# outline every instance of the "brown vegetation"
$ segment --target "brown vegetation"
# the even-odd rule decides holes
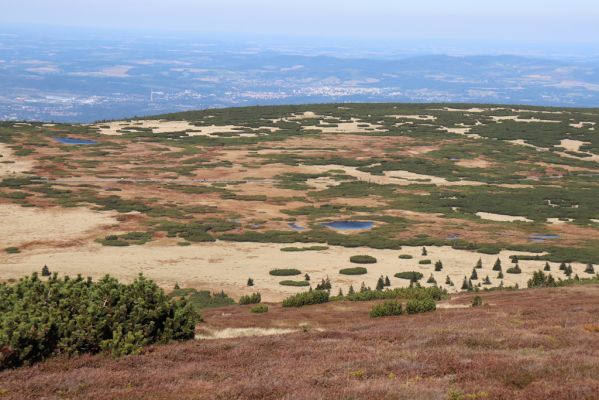
[[[596,328],[599,309],[599,286],[579,286],[563,288],[507,292],[479,293],[485,305],[477,308],[458,308],[470,304],[475,294],[456,295],[448,305],[428,314],[370,319],[368,313],[373,303],[336,303],[284,310],[278,305],[270,305],[268,314],[252,314],[248,307],[232,307],[205,311],[203,330],[251,327],[297,329],[295,333],[285,335],[199,341],[147,348],[144,354],[117,359],[101,355],[52,360],[32,367],[3,372],[0,376],[0,394],[7,399],[59,398],[128,399],[438,399],[595,399],[599,389],[599,335]]]

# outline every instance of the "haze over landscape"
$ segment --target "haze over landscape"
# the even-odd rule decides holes
[[[599,6],[593,1],[423,1],[125,0],[23,0],[3,5],[0,14],[0,398],[5,399],[540,399],[598,399],[599,372]]]

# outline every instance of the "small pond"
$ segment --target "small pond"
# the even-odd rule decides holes
[[[297,223],[289,223],[288,226],[292,229],[296,231],[302,231],[306,230],[306,228],[296,224]]]
[[[324,223],[322,225],[332,229],[339,230],[361,230],[372,229],[375,223],[371,221],[332,221],[334,222]]]
[[[560,239],[559,238],[561,237],[559,235],[551,234],[533,234],[529,236],[529,239],[534,242],[542,242],[546,240]]]
[[[65,137],[56,137],[55,140],[63,144],[72,145],[93,145],[97,144],[97,142],[93,140],[89,140],[73,138]]]

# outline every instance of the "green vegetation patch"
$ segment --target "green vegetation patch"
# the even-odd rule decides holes
[[[402,304],[397,301],[388,301],[383,303],[377,304],[372,308],[369,315],[373,318],[389,316],[395,316],[402,315],[403,311]]]
[[[239,302],[240,305],[257,304],[261,302],[261,294],[259,293],[254,293],[250,295],[245,295],[240,297]]]
[[[235,301],[222,291],[213,293],[203,290],[199,291],[191,288],[186,288],[182,289],[176,289],[169,293],[169,297],[174,298],[179,298],[184,299],[193,306],[196,311],[198,311],[204,308],[210,308],[227,306],[235,304]]]
[[[250,308],[250,311],[253,313],[259,314],[268,312],[269,309],[267,305],[261,304]]]
[[[361,267],[351,267],[353,268],[348,268],[342,269],[338,272],[341,274],[346,275],[363,275],[368,273],[368,272],[367,268]]]
[[[412,314],[423,313],[432,311],[436,310],[436,303],[434,299],[430,298],[425,298],[423,299],[412,299],[407,302],[406,306],[406,310],[408,314]]]
[[[288,280],[284,280],[279,282],[280,285],[285,286],[304,287],[306,287],[310,285],[310,283],[309,282],[304,280],[300,281]]]
[[[281,251],[286,252],[293,252],[312,251],[322,251],[327,250],[330,248],[327,246],[307,246],[305,247],[284,247],[280,249]]]
[[[283,300],[282,307],[300,307],[310,305],[325,303],[329,301],[329,295],[328,291],[318,290],[312,290],[314,291],[300,293],[289,297]]]
[[[297,269],[274,269],[270,271],[269,270],[269,274],[273,276],[292,276],[301,275],[301,271]]]
[[[415,271],[405,271],[403,272],[399,272],[394,275],[396,278],[409,280],[413,282],[416,282],[423,278],[423,274],[419,272]]]
[[[14,286],[0,285],[0,347],[3,351],[0,361],[0,370],[37,362],[57,354],[70,355],[108,351],[115,355],[134,354],[139,352],[143,346],[155,343],[165,343],[172,340],[193,339],[197,315],[186,301],[169,298],[155,283],[141,276],[129,285],[119,283],[116,279],[106,276],[97,282],[80,277],[59,279],[56,274],[44,281],[34,274],[30,277],[23,278]]]
[[[377,259],[375,257],[367,255],[356,255],[350,257],[350,262],[360,264],[372,264],[377,263]]]

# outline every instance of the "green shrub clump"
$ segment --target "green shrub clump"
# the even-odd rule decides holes
[[[301,271],[297,269],[274,269],[270,271],[269,270],[269,274],[273,276],[292,276],[301,275]]]
[[[520,274],[522,273],[521,269],[517,263],[516,265],[507,269],[506,272],[512,274]]]
[[[15,247],[7,247],[6,249],[5,247],[5,252],[9,254],[15,254],[20,253],[20,252],[19,248]]]
[[[254,306],[249,310],[253,313],[264,313],[268,312],[269,309],[267,305],[261,304]]]
[[[372,264],[377,263],[377,259],[374,257],[367,255],[356,255],[350,257],[350,262],[358,264]]]
[[[420,259],[419,264],[424,265],[429,265],[433,262],[429,259],[423,259],[425,260],[421,260]]]
[[[254,293],[250,295],[245,295],[240,297],[239,302],[240,305],[257,304],[261,302],[261,294],[259,293]]]
[[[419,272],[415,271],[404,271],[406,272],[401,272],[397,273],[394,275],[396,278],[409,280],[413,282],[416,282],[423,278],[423,274]]]
[[[436,310],[436,303],[434,299],[430,298],[425,298],[423,299],[412,299],[407,302],[406,309],[407,313],[410,314],[424,313]]]
[[[156,284],[140,275],[134,282],[128,285],[122,284],[112,277],[106,276],[97,282],[80,277],[59,279],[56,274],[43,281],[34,273],[31,277],[23,278],[14,286],[0,285],[0,348],[2,352],[0,359],[0,369],[15,367],[36,362],[57,354],[66,354],[70,355],[108,351],[118,355],[138,353],[143,346],[155,343],[165,343],[172,340],[193,339],[197,314],[185,300],[169,299]]]
[[[399,254],[399,259],[412,259],[413,257],[412,255],[404,254],[400,255]]]
[[[527,284],[528,288],[547,287],[554,287],[558,286],[558,283],[551,274],[546,274],[542,271],[538,271],[534,272],[532,278],[528,280]]]
[[[295,295],[289,297],[283,300],[282,307],[300,307],[310,305],[325,303],[329,301],[329,294],[327,291],[315,290],[314,291],[299,293]]]
[[[304,287],[306,287],[310,285],[310,283],[309,282],[304,280],[300,281],[288,280],[284,280],[279,282],[280,285],[285,286]]]
[[[403,314],[402,304],[397,301],[388,301],[383,303],[377,304],[371,309],[370,313],[370,317],[374,318],[388,316],[395,316]]]
[[[368,270],[366,268],[362,267],[352,267],[354,268],[349,268],[341,269],[338,273],[345,275],[362,275],[367,274]]]

